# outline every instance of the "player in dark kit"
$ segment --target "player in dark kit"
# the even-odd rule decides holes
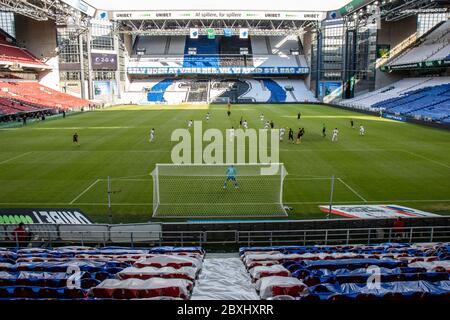
[[[301,115],[300,111],[297,116],[297,119],[300,120],[301,116]]]
[[[350,120],[351,127],[353,128],[354,126],[354,121],[352,120]]]
[[[291,140],[293,144],[294,142],[294,133],[292,129],[293,128],[289,128],[288,139],[290,142]]]
[[[323,124],[322,133],[322,137],[326,137],[326,128],[325,124]]]
[[[79,145],[79,143],[78,134],[76,133],[74,133],[73,138],[73,143],[77,145]]]

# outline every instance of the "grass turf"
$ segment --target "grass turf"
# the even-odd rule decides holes
[[[211,113],[211,120],[202,127],[223,129],[237,127],[241,116],[248,121],[250,128],[262,128],[259,114],[264,113],[266,119],[274,121],[276,127],[292,127],[296,133],[298,127],[304,127],[306,132],[300,145],[281,143],[280,161],[284,163],[289,174],[284,184],[284,202],[294,208],[287,219],[324,218],[318,207],[329,202],[330,177],[333,173],[336,178],[334,204],[398,204],[440,214],[450,214],[450,132],[432,128],[398,122],[325,106],[313,105],[262,105],[233,105],[231,117],[227,117],[225,105],[163,106],[122,106],[80,114],[62,119],[37,123],[20,128],[0,129],[0,207],[63,208],[80,208],[96,222],[108,222],[107,210],[106,177],[112,176],[112,189],[118,191],[112,197],[114,222],[144,222],[152,219],[152,181],[149,175],[156,163],[170,163],[170,150],[175,143],[169,141],[172,131],[177,128],[186,128],[188,119],[204,121],[207,108]],[[331,143],[331,130],[336,127],[340,129],[339,142]],[[148,140],[149,130],[153,126],[156,130],[156,141],[150,145]],[[73,145],[71,139],[76,130],[80,137],[80,146]],[[359,123],[366,127],[365,137],[358,136]],[[322,123],[327,126],[327,137],[322,137]],[[356,127],[350,128],[350,119],[354,120]],[[299,110],[303,116],[297,120]]]

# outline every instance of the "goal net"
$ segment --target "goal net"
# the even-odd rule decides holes
[[[282,202],[283,196],[283,185],[284,179],[287,173],[283,163],[273,164],[233,164],[234,169],[230,169],[228,164],[157,164],[152,174],[153,180],[153,217],[199,217],[258,216],[283,216],[287,215]]]

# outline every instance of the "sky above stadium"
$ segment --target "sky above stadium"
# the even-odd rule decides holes
[[[250,10],[283,11],[289,10],[296,11],[326,11],[338,9],[351,1],[349,0],[259,0],[250,0],[246,1],[240,0],[166,0],[162,1],[154,0],[84,0],[98,9],[111,10]]]

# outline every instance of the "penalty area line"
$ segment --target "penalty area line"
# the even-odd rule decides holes
[[[338,182],[339,181],[345,186],[358,197],[365,202],[369,202],[357,192],[340,178],[337,178]]]
[[[407,150],[399,150],[401,151],[409,154],[427,161],[430,162],[437,164],[444,167],[448,169],[450,169],[450,166],[446,164],[439,161],[434,160],[421,155]]]
[[[21,158],[33,152],[31,150],[30,152],[26,152],[17,156],[4,160],[0,162],[0,165],[14,160]]]
[[[97,179],[92,183],[85,189],[76,197],[68,204],[73,204],[75,202],[88,191],[96,184],[101,180],[99,179]]]

